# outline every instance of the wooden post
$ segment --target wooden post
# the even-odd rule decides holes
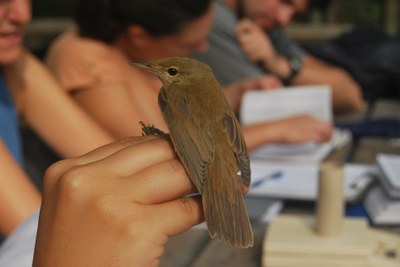
[[[336,236],[341,233],[343,224],[344,208],[344,176],[343,167],[333,163],[326,163],[321,165],[319,178],[317,207],[316,214],[316,231],[318,235],[327,236]]]

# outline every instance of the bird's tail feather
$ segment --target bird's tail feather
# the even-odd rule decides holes
[[[211,237],[225,242],[235,247],[245,248],[252,247],[254,242],[254,238],[251,226],[240,188],[241,187],[235,186],[236,187],[224,186],[220,187],[212,183],[215,182],[222,181],[219,179],[209,179],[203,193],[203,204],[209,233]],[[224,190],[218,190],[218,188],[233,188],[235,189],[230,191]],[[224,181],[238,182],[240,180],[237,178],[238,181],[232,181],[232,175],[228,180],[222,179]]]

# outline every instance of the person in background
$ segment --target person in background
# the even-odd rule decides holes
[[[41,196],[39,191],[33,184],[29,176],[24,170],[24,164],[19,126],[21,119],[38,133],[49,145],[63,157],[74,157],[87,152],[99,146],[114,140],[102,129],[73,102],[41,63],[25,49],[22,44],[27,25],[31,19],[30,0],[9,0],[0,2],[0,157],[0,234],[5,237],[9,235],[31,214],[40,207]]]
[[[68,92],[94,119],[117,139],[141,134],[141,127],[139,121],[154,125],[163,130],[167,130],[157,103],[157,97],[161,82],[156,78],[140,69],[131,66],[128,62],[141,62],[153,60],[171,55],[187,55],[194,51],[202,51],[207,45],[206,37],[211,25],[212,11],[210,7],[211,0],[182,1],[172,0],[122,1],[124,0],[108,1],[83,0],[78,2],[75,21],[76,25],[65,32],[51,45],[46,57],[46,62],[49,68]]]
[[[125,1],[119,0],[113,1],[113,7],[109,6],[110,2],[100,2],[92,0],[85,0],[78,3],[75,26],[64,33],[51,45],[46,57],[46,63],[62,85],[79,104],[104,128],[116,138],[122,138],[134,134],[141,134],[141,127],[139,121],[154,125],[164,131],[167,130],[158,105],[157,97],[161,84],[159,80],[151,75],[131,66],[128,62],[148,62],[162,57],[179,56],[187,56],[195,52],[206,51],[208,44],[207,37],[212,24],[213,10],[211,0],[182,1],[172,0]],[[300,115],[292,118],[244,127],[244,134],[248,148],[252,149],[267,143],[299,143],[311,140],[321,142],[329,140],[332,129],[331,125],[309,116]],[[242,97],[247,90],[257,88],[275,88],[283,85],[275,76],[264,74],[233,82],[225,86],[226,97],[234,110],[239,110]]]
[[[195,57],[211,66],[215,73],[218,80],[223,84],[228,84],[234,81],[267,73],[273,74],[280,78],[285,85],[300,85],[327,84],[331,86],[333,98],[333,109],[336,114],[355,113],[363,110],[364,102],[360,87],[351,77],[348,73],[341,69],[327,64],[307,53],[293,40],[284,32],[284,27],[288,25],[296,14],[305,12],[313,0],[294,0],[290,1],[276,0],[215,0],[214,5],[215,10],[213,27],[209,36],[209,47],[205,53],[197,53]]]

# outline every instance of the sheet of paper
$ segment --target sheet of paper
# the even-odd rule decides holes
[[[303,86],[289,87],[282,89],[267,91],[257,90],[253,91],[249,91],[245,94],[241,105],[240,116],[241,123],[244,125],[253,124],[262,121],[269,121],[289,117],[294,115],[309,114],[326,121],[332,121],[331,94],[330,86],[324,85],[319,86]]]
[[[302,163],[298,164],[294,163],[283,163],[260,161],[251,161],[252,180],[248,196],[261,196],[265,197],[283,199],[304,200],[311,201],[316,199],[318,190],[318,186],[319,164],[313,163],[308,164]],[[346,164],[344,171],[345,175],[344,188],[344,193],[347,201],[355,201],[368,186],[370,185],[374,178],[373,174],[377,173],[375,165],[351,164]]]

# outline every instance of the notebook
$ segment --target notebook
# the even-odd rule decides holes
[[[378,154],[377,159],[378,166],[379,166],[381,170],[384,175],[384,177],[390,184],[395,189],[400,190],[400,155],[380,154]]]
[[[379,181],[383,189],[387,195],[391,198],[400,200],[400,155],[378,154],[376,158],[378,167],[380,171],[380,175],[378,175]]]
[[[400,224],[400,200],[390,199],[381,186],[377,185],[370,190],[366,195],[363,203],[369,217],[373,224],[381,225],[388,224]]]
[[[322,85],[318,86],[302,86],[288,87],[284,89],[268,91],[257,90],[248,92],[244,95],[240,112],[241,125],[248,125],[260,122],[277,120],[297,115],[301,115],[308,114],[325,121],[332,121],[331,94],[331,90],[329,86]],[[351,138],[351,133],[347,130],[335,129],[332,137],[330,141],[322,144],[312,142],[308,142],[300,144],[268,144],[255,150],[250,153],[251,159],[266,160],[316,162],[320,162],[334,149],[350,142]]]

